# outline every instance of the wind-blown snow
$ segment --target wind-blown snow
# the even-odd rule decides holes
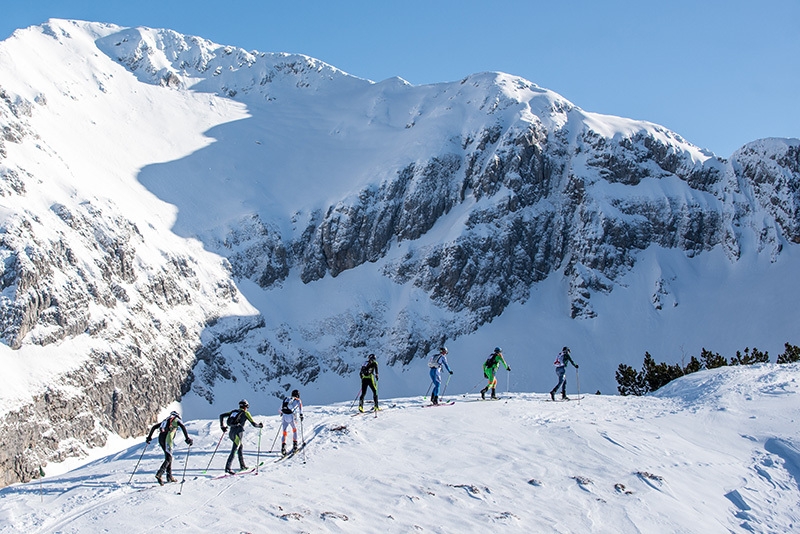
[[[115,452],[73,470],[0,490],[0,532],[148,532],[165,530],[241,532],[468,532],[484,529],[494,532],[788,532],[800,529],[800,401],[799,365],[768,364],[703,371],[676,380],[651,397],[590,396],[564,403],[548,401],[543,394],[503,393],[501,401],[484,401],[452,391],[453,406],[426,409],[418,398],[384,400],[385,411],[355,416],[349,403],[307,406],[301,428],[307,447],[294,457],[278,463],[272,444],[278,429],[278,403],[251,406],[257,420],[266,423],[262,432],[248,426],[245,432],[246,462],[265,461],[258,473],[214,480],[221,472],[230,443],[226,438],[211,461],[221,433],[216,420],[193,420],[186,425],[195,442],[187,458],[187,449],[180,438],[173,469],[180,483],[158,488],[152,475],[163,458],[155,443],[145,450],[143,440],[130,440]],[[129,486],[128,481],[143,450],[145,454]]]

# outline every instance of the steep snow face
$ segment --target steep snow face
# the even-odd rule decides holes
[[[553,386],[552,356],[566,343],[579,360],[584,390],[613,392],[615,367],[622,362],[638,366],[645,350],[672,362],[708,346],[723,353],[755,344],[774,353],[796,333],[800,288],[790,282],[799,265],[797,140],[769,140],[748,145],[727,162],[655,124],[586,112],[557,94],[515,76],[487,71],[441,85],[413,86],[398,78],[373,83],[306,56],[249,51],[163,30],[53,20],[42,26],[21,30],[0,45],[0,192],[2,275],[0,365],[15,372],[2,376],[3,436],[14,435],[14,422],[45,412],[42,425],[9,450],[29,450],[24,457],[0,457],[11,480],[31,478],[42,461],[81,453],[82,444],[102,444],[108,432],[130,436],[161,407],[178,398],[190,412],[212,418],[220,403],[279,396],[298,384],[312,403],[347,399],[362,357],[374,351],[381,358],[381,395],[408,396],[428,386],[423,356],[446,342],[457,370],[449,386],[454,391],[474,391],[487,350],[502,344],[515,371],[505,382],[515,390],[540,391]]]
[[[153,477],[163,458],[160,449],[133,439],[97,453],[92,462],[67,471],[61,466],[45,466],[45,479],[0,490],[0,532],[145,531],[178,527],[190,531],[273,532],[277,531],[494,532],[793,532],[800,519],[800,449],[798,364],[779,366],[773,364],[702,371],[677,380],[655,396],[633,398],[592,394],[569,402],[549,402],[547,394],[503,393],[500,401],[480,401],[478,395],[454,395],[455,405],[426,409],[419,398],[384,399],[384,411],[356,416],[349,402],[326,405],[306,405],[298,436],[307,446],[292,458],[279,460],[271,439],[279,429],[278,399],[251,404],[255,419],[265,425],[263,431],[247,426],[244,435],[244,454],[248,466],[264,460],[257,473],[220,479],[229,443],[226,437],[216,455],[211,456],[222,436],[217,418],[186,421],[194,444],[189,450],[178,435],[173,470],[180,483],[159,487]]]

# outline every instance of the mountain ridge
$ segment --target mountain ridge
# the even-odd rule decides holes
[[[81,444],[101,445],[105,437],[73,416],[90,406],[101,432],[130,436],[161,407],[177,399],[206,415],[224,398],[280,395],[296,380],[321,400],[332,400],[366,353],[377,352],[388,365],[383,388],[394,395],[411,391],[426,354],[445,342],[477,369],[485,351],[501,342],[519,355],[518,388],[549,388],[537,357],[574,338],[591,389],[613,390],[613,369],[620,360],[636,364],[645,336],[653,336],[652,345],[677,348],[665,340],[681,321],[709,314],[694,298],[696,271],[733,273],[746,264],[757,274],[791,271],[800,234],[800,140],[753,141],[725,161],[655,124],[583,111],[557,94],[515,76],[488,72],[445,83],[416,87],[396,78],[373,83],[306,56],[252,52],[162,30],[56,20],[16,33],[0,45],[0,187],[3,203],[2,363],[16,370],[22,354],[56,370],[9,386],[0,435],[13,436],[17,420],[30,418],[35,406],[48,416],[17,448],[36,447],[29,457],[0,457],[12,480],[35,476],[37,460],[80,453]],[[741,341],[746,312],[713,321],[710,340],[762,344],[763,337]],[[541,326],[533,355],[519,313]],[[619,319],[609,304],[622,297],[639,316]],[[457,375],[452,387],[468,389],[474,379]],[[609,338],[631,337],[621,348],[607,349]],[[798,314],[790,304],[780,305],[787,322]],[[782,321],[768,335],[790,335]],[[763,280],[753,286],[774,293],[776,288]],[[65,363],[48,362],[57,349]],[[79,443],[64,453],[62,444],[74,439]],[[696,344],[701,334],[686,334]]]

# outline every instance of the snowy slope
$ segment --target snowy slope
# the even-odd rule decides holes
[[[277,404],[252,406],[257,420],[265,422],[263,433],[248,426],[245,441],[247,462],[266,461],[256,474],[214,480],[223,466],[228,440],[210,461],[222,432],[214,420],[192,420],[187,426],[195,441],[189,455],[181,439],[175,461],[177,478],[186,482],[158,488],[152,475],[160,462],[159,451],[137,439],[116,446],[120,450],[64,473],[50,473],[41,481],[0,489],[0,532],[147,532],[166,529],[236,532],[463,532],[487,529],[496,532],[791,532],[800,526],[800,449],[799,365],[765,365],[703,371],[677,380],[654,396],[635,398],[590,395],[567,402],[549,402],[543,394],[512,393],[495,402],[457,395],[453,406],[426,409],[418,398],[384,400],[384,412],[353,416],[349,403],[307,406],[302,431],[307,447],[294,457],[275,464],[276,454],[269,452],[278,427]],[[143,449],[144,457],[129,486],[129,480]]]

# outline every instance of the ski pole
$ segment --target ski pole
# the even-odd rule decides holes
[[[580,404],[581,397],[580,394],[580,385],[579,378],[578,369],[576,366],[576,384],[578,395],[578,404]]]
[[[303,418],[301,417],[300,421],[301,437],[303,452],[303,462],[305,465],[306,461],[306,457],[305,446],[306,444],[304,436],[304,431]]]
[[[255,471],[256,475],[258,472],[258,468],[260,464],[260,456],[261,444],[262,430],[262,426],[260,429],[259,427],[258,444],[258,448],[256,466]]]
[[[506,393],[508,394],[510,390],[510,369],[507,369],[507,389]]]
[[[442,391],[442,397],[444,397],[446,390],[450,380],[452,377],[452,373],[450,373],[444,387]]]
[[[466,393],[462,395],[462,397],[466,397],[466,396],[474,391],[483,381],[484,380],[481,380]]]
[[[221,442],[225,435],[225,434],[224,430],[218,442],[218,443],[213,452],[208,464],[206,468],[203,472],[203,474],[206,474],[217,451],[221,443]]]
[[[281,425],[279,425],[279,426],[269,452],[272,453],[279,434],[280,434],[281,429]]]
[[[353,401],[351,404],[350,409],[352,409],[356,401],[359,397],[361,390],[360,388],[359,388]]]
[[[433,380],[429,385],[423,398],[427,399],[428,397],[428,393],[430,392],[431,388],[433,385]]]
[[[184,465],[183,475],[180,486],[179,490],[178,495],[181,495],[184,482],[185,482],[185,476],[187,468],[189,456],[191,448],[190,444],[187,449],[187,452]]]
[[[135,473],[138,468],[140,462],[149,444],[150,443],[146,442],[145,446],[133,471],[129,480],[128,484],[130,484]]]

